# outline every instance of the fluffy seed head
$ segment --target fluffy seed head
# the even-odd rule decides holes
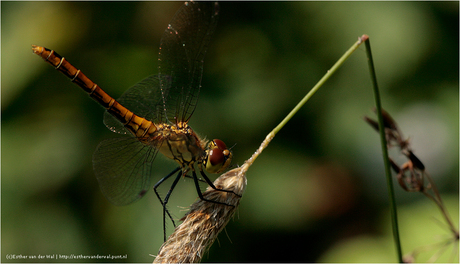
[[[233,193],[215,190],[210,187],[202,194],[205,199],[220,202],[226,204],[220,204],[204,201],[200,199],[191,206],[190,210],[181,220],[183,221],[163,245],[153,263],[193,263],[200,262],[205,252],[212,244],[234,214],[240,202],[241,197],[244,192],[247,182],[245,174],[246,171],[240,167],[235,169],[231,170],[217,178],[214,184],[216,188],[235,192]]]

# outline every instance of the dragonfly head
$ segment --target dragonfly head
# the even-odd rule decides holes
[[[224,171],[230,164],[233,156],[231,151],[227,148],[224,142],[218,139],[213,139],[208,145],[206,152],[206,156],[203,163],[205,168],[207,172],[212,173],[220,173]]]

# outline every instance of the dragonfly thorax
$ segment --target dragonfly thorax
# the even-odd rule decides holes
[[[145,140],[141,140],[147,145],[149,141],[156,145],[156,142],[162,142],[158,147],[159,151],[165,156],[178,162],[183,169],[187,170],[193,166],[197,162],[200,167],[210,173],[221,173],[230,165],[232,158],[232,153],[226,146],[224,142],[218,139],[214,139],[207,144],[206,140],[202,140],[186,123],[181,123],[180,127],[175,125],[161,124],[156,124],[157,130]]]
[[[196,133],[187,125],[182,124],[180,128],[176,125],[160,124],[156,124],[157,130],[145,141],[149,141],[156,146],[163,155],[178,162],[183,169],[186,169],[193,166],[194,163],[200,161],[206,154],[205,148],[206,146],[206,142],[200,139]],[[156,143],[161,142],[159,146]]]

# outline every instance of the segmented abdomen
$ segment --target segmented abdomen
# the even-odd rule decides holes
[[[154,123],[136,115],[132,112],[123,106],[110,96],[79,70],[67,61],[66,59],[55,52],[46,48],[40,46],[32,45],[33,52],[43,58],[43,59],[65,75],[84,90],[87,93],[96,101],[100,104],[111,114],[116,118],[134,135],[139,138],[143,138],[154,133],[157,129]]]

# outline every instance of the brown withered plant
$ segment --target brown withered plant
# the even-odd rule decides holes
[[[396,177],[399,184],[405,191],[412,192],[420,192],[434,202],[440,210],[449,227],[452,237],[447,244],[444,242],[438,245],[446,246],[452,242],[458,243],[459,239],[459,233],[457,229],[454,225],[447,211],[436,186],[432,178],[426,170],[424,165],[418,157],[413,152],[411,148],[409,139],[404,139],[403,134],[394,120],[386,111],[382,109],[382,114],[388,149],[395,147],[399,149],[400,153],[406,157],[407,161],[400,166],[389,157],[390,163],[392,168],[396,174]],[[364,120],[378,132],[379,130],[379,125],[377,121],[365,116]],[[412,262],[417,254],[423,250],[419,249],[414,251],[405,258],[405,261]],[[438,256],[436,253],[433,257]],[[428,249],[428,247],[423,248]]]

